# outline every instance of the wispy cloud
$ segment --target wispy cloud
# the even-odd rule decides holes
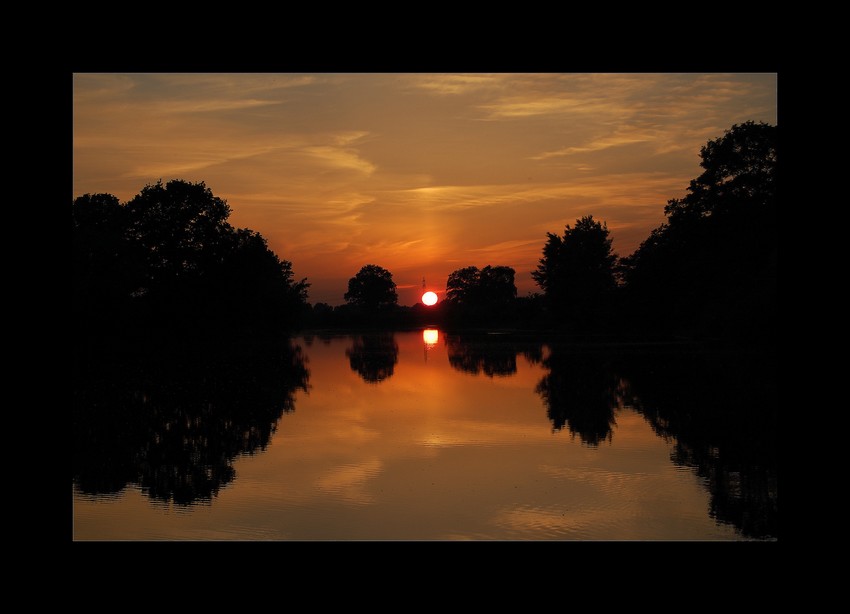
[[[600,107],[592,100],[566,97],[558,97],[552,96],[547,98],[519,99],[510,99],[488,104],[480,105],[480,109],[484,110],[489,118],[526,118],[535,116],[582,112],[598,112]]]
[[[567,147],[553,151],[546,152],[530,157],[534,160],[545,160],[553,158],[569,156],[585,153],[601,151],[612,148],[641,143],[653,142],[649,136],[636,136],[610,135],[612,136],[603,137],[581,146],[577,146]]]
[[[266,100],[245,98],[237,99],[201,100],[172,101],[151,105],[148,110],[156,114],[167,115],[173,114],[177,115],[182,114],[207,113],[250,109],[270,105],[280,104],[279,100]]]
[[[330,139],[333,144],[311,146],[305,147],[303,151],[307,154],[313,156],[329,166],[340,169],[357,171],[369,175],[375,172],[376,168],[374,164],[363,158],[357,149],[350,146],[366,137],[368,133],[360,131],[352,131],[331,135]]]
[[[539,246],[540,241],[538,238],[533,240],[514,240],[504,241],[497,243],[480,247],[472,248],[468,251],[477,252],[497,253],[518,248],[523,248],[532,245]]]
[[[504,204],[519,205],[526,203],[557,199],[562,200],[578,197],[585,201],[599,201],[612,205],[616,204],[642,202],[662,197],[661,203],[680,194],[687,186],[680,177],[659,172],[655,173],[632,173],[610,174],[603,177],[593,176],[576,178],[567,183],[542,183],[538,184],[512,183],[463,186],[429,186],[396,192],[391,197],[402,203],[415,204],[423,208],[439,212],[460,211],[477,208],[486,208]]]
[[[144,80],[146,87],[159,88],[165,95],[172,94],[202,96],[210,94],[244,96],[265,92],[273,92],[319,84],[326,78],[321,75],[274,73],[158,73],[154,74],[137,74],[128,76],[140,81]]]
[[[399,271],[423,274],[435,279],[457,265],[490,264],[531,267],[547,231],[558,232],[583,214],[607,221],[620,252],[630,252],[663,218],[663,204],[681,195],[699,171],[698,149],[734,124],[751,119],[776,122],[776,75],[602,74],[81,74],[73,75],[74,195],[107,191],[126,201],[152,180],[176,178],[204,182],[233,207],[232,223],[260,231],[280,256],[292,260],[299,275],[326,280],[337,278],[341,296],[348,278],[365,259]],[[311,288],[311,300],[322,300],[324,289],[318,284]]]
[[[419,88],[433,94],[442,95],[459,95],[488,89],[501,88],[505,82],[505,75],[491,74],[425,74],[408,76],[404,81],[414,87]]]
[[[196,148],[190,153],[181,148],[160,148],[161,158],[155,163],[149,163],[147,156],[140,156],[145,163],[132,167],[122,175],[127,178],[140,178],[156,176],[161,177],[179,176],[188,173],[194,173],[213,166],[252,158],[268,154],[282,148],[278,147],[267,147],[249,148],[241,151],[227,147],[223,148],[212,142],[208,148]]]

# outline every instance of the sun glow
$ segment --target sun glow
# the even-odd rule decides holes
[[[426,346],[432,346],[436,345],[439,339],[439,333],[437,329],[424,329],[423,332],[423,340]]]
[[[432,291],[428,291],[423,294],[421,299],[423,304],[427,306],[432,306],[437,303],[438,299],[437,294]]]

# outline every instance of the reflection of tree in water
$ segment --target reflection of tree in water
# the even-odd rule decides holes
[[[225,343],[196,339],[192,342],[161,344],[156,351],[90,349],[88,357],[81,357],[74,392],[74,482],[82,493],[100,495],[119,492],[129,484],[138,484],[152,499],[186,505],[212,499],[220,488],[234,479],[233,459],[242,454],[251,454],[266,447],[282,414],[294,410],[294,392],[306,389],[309,374],[299,349],[282,340],[261,344]]]
[[[542,359],[542,344],[538,341],[514,338],[506,335],[469,335],[447,334],[445,337],[448,357],[450,365],[457,370],[476,375],[482,373],[488,377],[512,375],[517,372],[517,355],[522,354],[532,364],[539,363]]]
[[[345,351],[349,359],[351,369],[359,374],[363,380],[369,383],[378,383],[392,376],[394,372],[394,367],[398,360],[398,345],[395,340],[394,334],[390,332],[378,332],[353,336],[352,346]]]
[[[660,436],[674,440],[673,462],[678,465],[691,467],[704,479],[711,494],[711,514],[716,520],[734,525],[746,536],[760,538],[778,537],[777,482],[777,399],[775,362],[771,355],[738,351],[717,353],[658,353],[624,361],[623,371],[630,381],[630,404],[644,416]]]
[[[627,405],[642,414],[656,433],[674,446],[671,459],[676,465],[690,467],[703,479],[711,497],[709,514],[718,521],[733,525],[747,538],[778,538],[777,483],[777,400],[774,358],[757,352],[638,351],[597,352],[573,350],[554,344],[542,365],[551,371],[541,380],[536,389],[543,399],[555,430],[566,428],[591,447],[612,438],[616,410]]]
[[[588,351],[580,352],[562,347],[554,346],[542,365],[550,370],[538,384],[535,390],[543,399],[554,430],[560,430],[566,427],[573,436],[578,435],[583,443],[595,447],[612,437],[612,428],[615,423],[614,410],[619,406],[618,395],[621,384],[611,365],[610,360],[601,354]]]
[[[308,332],[303,333],[302,336],[304,343],[307,347],[312,347],[313,343],[318,339],[324,346],[329,346],[333,340],[339,336],[338,334],[330,333],[325,331],[321,331],[316,333]]]

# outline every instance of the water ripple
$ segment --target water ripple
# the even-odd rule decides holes
[[[384,468],[381,459],[373,458],[360,463],[348,464],[335,468],[317,480],[316,485],[318,490],[334,495],[346,501],[361,504],[369,504],[374,502],[374,496],[366,491],[364,487],[367,481],[376,476]]]

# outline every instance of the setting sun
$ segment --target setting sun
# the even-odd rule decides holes
[[[777,63],[760,61],[762,72],[552,72],[437,73],[419,72],[74,72],[64,76],[67,155],[64,213],[69,230],[71,357],[71,400],[61,409],[72,417],[70,467],[62,477],[73,542],[118,541],[621,541],[778,542],[780,538],[778,431],[784,389],[777,385],[778,261],[781,166]]]
[[[501,264],[515,268],[518,296],[540,291],[532,277],[548,235],[588,213],[608,224],[616,254],[629,256],[665,218],[663,208],[669,199],[678,198],[700,171],[698,151],[733,124],[749,120],[777,123],[777,75],[773,73],[367,73],[135,73],[81,72],[73,74],[73,195],[110,193],[124,203],[157,179],[203,182],[232,208],[231,225],[259,232],[278,256],[293,263],[294,277],[308,279],[310,303],[343,304],[348,279],[369,261],[392,271],[400,305],[411,306],[420,301],[422,276],[439,285],[457,268]]]

